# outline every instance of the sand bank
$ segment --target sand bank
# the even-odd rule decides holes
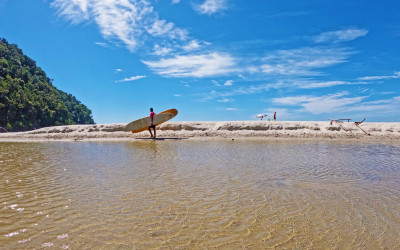
[[[378,140],[400,141],[400,122],[370,123],[363,123],[357,127],[353,122],[337,123],[310,121],[226,121],[224,122],[167,122],[157,127],[157,137],[164,138],[305,138],[328,139],[347,139]],[[125,123],[115,124],[75,125],[48,127],[26,132],[18,132],[0,133],[0,141],[22,141],[65,140],[127,140],[137,138],[145,138],[149,137],[149,131],[133,134],[129,131],[124,131]]]

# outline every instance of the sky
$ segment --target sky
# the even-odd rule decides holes
[[[91,110],[96,123],[125,123],[148,115],[151,106],[156,113],[175,107],[179,112],[174,121],[216,121],[257,120],[256,114],[267,114],[267,120],[277,111],[277,120],[298,121],[327,121],[331,119],[349,118],[356,122],[365,118],[367,122],[400,122],[400,1],[396,0],[310,0],[304,1],[292,0],[99,0],[0,0],[0,37],[18,46],[42,68],[57,88],[73,95]]]

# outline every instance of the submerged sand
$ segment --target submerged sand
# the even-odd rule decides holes
[[[228,139],[219,139],[168,141],[145,141],[130,138],[130,141],[105,143],[58,142],[50,143],[0,143],[0,167],[1,171],[0,206],[0,249],[66,249],[296,249],[399,249],[400,243],[400,152],[398,143],[362,143],[328,141],[292,142],[261,140],[232,141]]]
[[[400,122],[362,123],[358,126],[352,122],[336,123],[316,121],[225,121],[221,122],[167,122],[157,127],[157,137],[162,138],[266,138],[305,138],[328,139],[348,139],[400,141]],[[139,133],[133,134],[129,131],[124,130],[126,123],[113,124],[77,125],[47,127],[35,130],[23,132],[0,133],[0,141],[10,141],[77,140],[127,140],[137,138],[148,138],[150,132],[146,131]]]

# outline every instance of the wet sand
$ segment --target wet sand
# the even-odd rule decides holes
[[[198,139],[213,138],[250,139],[293,138],[336,139],[377,140],[390,141],[400,141],[400,122],[394,122],[370,123],[365,122],[357,127],[354,122],[335,123],[316,121],[227,121],[225,122],[167,122],[157,127],[157,138],[182,138]],[[113,124],[77,125],[48,127],[26,132],[0,133],[0,141],[36,141],[71,140],[75,141],[86,140],[128,140],[149,137],[149,132],[145,131],[140,133],[133,134],[129,131],[124,131],[125,123]]]

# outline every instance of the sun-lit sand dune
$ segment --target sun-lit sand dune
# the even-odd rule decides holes
[[[316,121],[226,121],[222,122],[167,122],[157,127],[157,137],[192,138],[306,138],[329,139],[359,139],[368,140],[372,139],[389,140],[400,140],[400,122],[394,122],[370,123],[365,122],[358,126],[351,122],[335,123]],[[129,131],[124,131],[125,123],[118,124],[75,125],[48,127],[26,132],[0,133],[0,141],[35,140],[76,140],[99,139],[123,139],[142,138],[149,137],[148,130],[134,135]]]

